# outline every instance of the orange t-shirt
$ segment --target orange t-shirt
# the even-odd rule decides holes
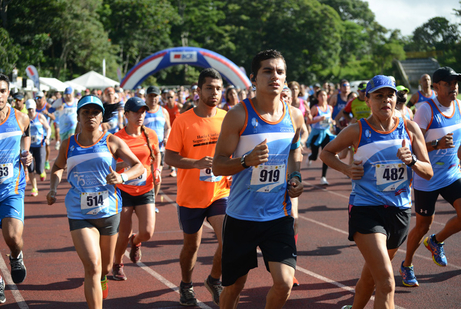
[[[207,156],[213,157],[215,152],[215,148],[220,132],[223,119],[226,113],[224,110],[218,109],[215,116],[208,118],[203,118],[196,115],[193,109],[191,109],[177,117],[173,126],[165,149],[176,152],[183,157],[197,160]],[[191,208],[206,208],[215,201],[229,195],[229,187],[228,178],[226,177],[212,175],[210,169],[184,169],[178,168],[177,177],[177,198],[176,202],[180,206]]]
[[[144,173],[136,179],[128,181],[124,184],[116,185],[119,189],[133,196],[138,196],[146,193],[153,189],[154,187],[153,177],[151,169],[152,159],[151,161],[150,152],[145,134],[143,132],[139,137],[134,137],[127,134],[125,128],[114,134],[114,135],[122,139],[128,146],[134,154],[140,161],[143,165],[145,169]],[[146,127],[145,129],[151,143],[153,150],[158,146],[158,138],[154,130]],[[117,162],[122,162],[120,158]],[[118,172],[122,173],[125,169]]]
[[[174,121],[180,114],[180,109],[178,104],[176,102],[174,107],[170,109],[167,104],[163,107],[168,111],[170,119],[170,124],[172,125]]]

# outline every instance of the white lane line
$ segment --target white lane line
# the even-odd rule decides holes
[[[142,262],[137,262],[137,266],[141,267],[144,271],[148,273],[159,281],[163,284],[168,287],[179,295],[179,287],[174,284],[158,273],[153,270]],[[197,300],[197,306],[204,309],[212,309],[211,307],[205,304],[198,299]],[[129,260],[129,252],[125,250],[125,255]]]
[[[16,302],[21,309],[28,309],[29,307],[25,301],[18,288],[16,284],[14,283],[13,282],[11,277],[10,272],[3,258],[0,258],[0,269],[2,273],[3,279],[4,279],[8,289],[11,291]]]

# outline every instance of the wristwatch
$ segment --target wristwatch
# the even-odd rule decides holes
[[[431,143],[431,146],[435,149],[437,149],[439,141],[440,140],[435,139],[437,140],[433,140]]]
[[[120,174],[122,179],[122,183],[126,183],[124,182],[128,181],[128,176],[124,173],[122,173]]]
[[[406,165],[409,167],[412,167],[417,161],[417,159],[415,155],[413,153],[412,156],[412,162]]]
[[[246,169],[250,167],[245,164],[245,159],[247,155],[245,153],[241,158],[240,162],[242,166]]]

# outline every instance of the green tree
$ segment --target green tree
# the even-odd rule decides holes
[[[0,70],[7,74],[11,72],[16,65],[18,58],[18,54],[20,49],[9,36],[8,32],[4,28],[0,28]]]
[[[454,45],[458,40],[460,34],[457,24],[452,24],[444,17],[435,17],[430,19],[430,20],[414,30],[413,35],[414,48],[418,51],[427,51],[432,49],[439,50],[443,51],[448,49]]]

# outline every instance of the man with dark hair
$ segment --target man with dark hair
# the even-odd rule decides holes
[[[222,244],[221,237],[223,222],[229,191],[228,177],[215,177],[212,172],[212,161],[223,118],[226,112],[218,108],[222,96],[223,82],[221,77],[215,69],[205,69],[200,73],[198,92],[200,98],[197,106],[178,116],[172,126],[170,137],[166,146],[165,161],[169,165],[177,167],[177,198],[179,222],[183,231],[184,241],[180,256],[180,261],[182,280],[180,286],[180,305],[191,306],[198,304],[193,289],[192,276],[202,235],[202,227],[205,217],[213,228],[218,241],[218,247],[214,256],[212,269],[209,276],[205,281],[205,285],[212,295],[215,304],[219,305],[222,286],[220,281],[221,273],[221,252]]]
[[[0,177],[0,226],[3,230],[4,239],[11,251],[10,257],[11,275],[14,283],[20,283],[24,281],[26,277],[26,268],[23,261],[23,254],[22,250],[23,246],[24,212],[24,192],[26,184],[25,178],[24,169],[20,161],[26,165],[30,165],[33,156],[29,153],[30,141],[29,120],[28,116],[8,106],[7,101],[9,94],[9,80],[7,76],[0,73],[0,149],[3,149],[0,153],[1,170]],[[5,281],[0,277],[0,303],[4,303],[6,300],[4,292],[5,286]],[[21,148],[21,139],[24,134],[23,140]]]
[[[266,308],[282,308],[289,296],[292,288],[297,254],[293,228],[294,220],[291,216],[291,198],[299,197],[303,190],[300,168],[302,157],[299,139],[301,129],[304,122],[303,117],[299,109],[289,106],[280,99],[286,77],[286,64],[282,55],[273,49],[257,53],[252,63],[252,72],[250,78],[256,89],[256,96],[251,99],[246,99],[231,109],[224,119],[213,162],[213,171],[215,175],[232,176],[233,180],[227,208],[223,236],[222,268],[224,289],[221,298],[220,308],[236,308],[250,269],[257,267],[257,246],[261,249],[266,267],[273,279],[273,285],[266,298]]]
[[[457,98],[458,92],[458,83],[461,79],[461,74],[456,73],[451,67],[443,67],[433,72],[433,85],[437,95],[435,99],[431,99],[421,105],[414,116],[414,120],[421,129],[426,141],[426,146],[434,173],[434,175],[429,181],[415,175],[413,180],[416,218],[416,225],[408,234],[406,257],[402,263],[400,271],[405,286],[413,287],[419,285],[415,276],[412,262],[415,252],[422,242],[424,237],[430,228],[435,216],[435,207],[439,194],[452,205],[457,214],[446,223],[442,230],[424,239],[424,244],[428,250],[432,252],[432,257],[435,264],[442,267],[447,265],[447,259],[444,252],[444,241],[454,234],[460,232],[461,228],[461,172],[459,168],[460,161],[457,155],[457,151],[461,144],[461,119],[460,102]]]
[[[346,106],[348,100],[347,99],[350,92],[350,84],[348,80],[344,79],[343,78],[340,82],[340,86],[339,93],[330,97],[328,102],[333,108],[332,120],[333,119],[335,119],[337,114]],[[338,126],[335,133],[338,134],[341,130]]]

